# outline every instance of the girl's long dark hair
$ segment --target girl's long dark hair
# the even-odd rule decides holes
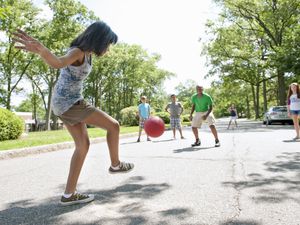
[[[114,44],[118,41],[118,37],[105,22],[98,21],[85,28],[87,29],[76,38],[72,41],[70,47],[76,47],[80,49],[85,52],[86,51],[94,52],[96,55],[100,55],[104,52],[105,52],[108,47],[110,44]]]
[[[291,88],[292,85],[295,85],[297,89],[297,97],[300,98],[300,92],[299,85],[297,83],[293,83],[289,85],[288,95],[287,99],[289,103],[290,96],[294,93],[293,92]]]

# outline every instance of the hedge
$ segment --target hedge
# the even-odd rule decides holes
[[[19,138],[24,130],[24,121],[19,117],[10,111],[2,108],[0,108],[0,141],[8,140],[17,139]]]

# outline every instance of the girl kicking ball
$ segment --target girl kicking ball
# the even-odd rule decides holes
[[[55,55],[44,45],[21,30],[17,30],[14,34],[14,41],[22,44],[15,47],[36,54],[43,59],[45,63],[52,67],[60,70],[60,75],[55,86],[52,98],[52,107],[54,114],[58,116],[64,123],[75,142],[75,150],[72,157],[65,191],[61,198],[60,203],[63,205],[70,205],[80,203],[86,203],[94,200],[93,194],[81,194],[76,191],[77,182],[90,145],[86,124],[89,124],[107,130],[107,142],[110,154],[111,164],[109,171],[111,173],[117,173],[128,172],[132,170],[134,166],[132,163],[120,162],[119,157],[119,123],[109,115],[89,104],[83,99],[82,92],[84,79],[88,76],[92,68],[92,55],[103,56],[108,50],[110,45],[117,43],[117,35],[113,32],[109,26],[102,22],[96,22],[92,24],[82,33],[72,41],[66,54],[60,57]]]

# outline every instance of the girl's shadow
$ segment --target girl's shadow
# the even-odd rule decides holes
[[[198,146],[200,147],[190,147],[178,149],[176,149],[172,152],[176,153],[189,152],[193,152],[203,150],[216,148],[215,146],[207,147],[202,147]]]

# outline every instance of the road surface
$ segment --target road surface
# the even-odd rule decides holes
[[[66,181],[72,149],[58,151],[12,159],[0,160],[0,225],[31,224],[90,225],[94,224],[113,225],[138,225],[142,224],[163,225],[300,225],[300,142],[290,141],[296,135],[291,125],[274,125],[266,127],[260,123],[243,120],[239,121],[240,129],[226,130],[228,120],[219,120],[217,125],[222,146],[215,149],[213,137],[206,124],[200,131],[202,146],[193,148],[189,146],[194,140],[191,128],[184,128],[184,140],[172,140],[172,133],[167,131],[159,138],[147,143],[142,135],[142,142],[136,143],[136,137],[121,139],[120,154],[123,160],[135,163],[134,172],[120,175],[108,174],[109,160],[106,143],[95,144],[91,146],[79,180],[78,191],[95,194],[95,201],[89,204],[66,207],[61,207],[58,203]]]

